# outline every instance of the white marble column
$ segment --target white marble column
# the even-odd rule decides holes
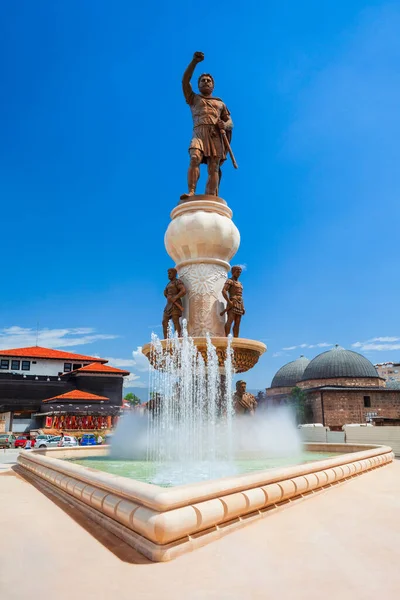
[[[232,211],[222,199],[211,196],[201,195],[180,204],[171,212],[171,221],[165,235],[165,244],[167,252],[176,264],[179,276],[185,284],[187,294],[183,301],[185,311],[184,316],[187,320],[189,334],[194,337],[203,337],[208,333],[214,337],[223,337],[226,317],[220,315],[225,307],[222,291],[230,266],[229,262],[239,248],[240,234],[232,219]]]

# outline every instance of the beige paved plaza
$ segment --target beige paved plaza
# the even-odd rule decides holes
[[[52,500],[11,472],[0,474],[0,526],[2,545],[0,560],[0,598],[15,600],[49,596],[58,600],[104,599],[119,600],[142,598],[193,599],[211,598],[222,599],[352,599],[363,600],[381,598],[388,600],[398,598],[400,591],[400,460],[392,464],[371,472],[300,502],[202,548],[168,563],[151,563],[110,534],[106,534],[75,513],[68,514]]]

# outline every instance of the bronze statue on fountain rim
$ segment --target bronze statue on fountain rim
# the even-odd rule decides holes
[[[188,193],[182,195],[181,199],[187,199],[195,195],[197,183],[200,175],[200,164],[207,164],[208,170],[208,177],[205,194],[217,196],[222,173],[221,166],[226,159],[227,153],[230,154],[234,167],[238,168],[230,146],[231,132],[233,125],[229,111],[220,98],[213,97],[214,81],[213,77],[207,73],[200,75],[198,82],[199,94],[194,93],[190,82],[197,64],[204,60],[204,54],[200,52],[195,52],[192,60],[184,73],[182,83],[184,96],[191,109],[193,120],[193,130],[192,139],[189,147],[190,161],[188,173]]]
[[[186,289],[182,281],[177,278],[177,270],[171,267],[168,271],[169,282],[164,291],[164,295],[167,300],[167,303],[164,310],[162,323],[164,339],[168,338],[168,322],[172,319],[175,330],[180,338],[182,335],[180,320],[183,312],[183,307],[181,298],[186,295]]]
[[[238,380],[236,384],[236,391],[233,397],[233,402],[234,410],[236,415],[241,415],[246,414],[254,416],[255,411],[257,406],[257,401],[255,396],[246,391],[246,382],[242,380]]]
[[[228,278],[222,290],[222,294],[227,303],[226,309],[220,313],[222,317],[227,312],[227,320],[225,324],[225,336],[229,335],[233,323],[233,337],[239,337],[239,334],[241,319],[245,312],[243,301],[243,285],[238,281],[243,269],[239,266],[234,266],[231,270],[231,278]]]

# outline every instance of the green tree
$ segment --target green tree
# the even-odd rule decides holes
[[[266,400],[266,395],[264,392],[260,391],[258,391],[256,398],[258,404],[258,408],[259,408],[263,407],[264,403]]]
[[[130,403],[132,406],[136,406],[140,404],[140,400],[136,395],[131,392],[130,392],[126,394],[124,398],[125,401]]]
[[[288,405],[291,406],[294,411],[296,416],[296,420],[297,424],[301,424],[305,423],[306,419],[306,403],[307,395],[305,391],[299,387],[295,386],[292,390],[288,399]]]
[[[265,394],[261,391],[258,391],[257,396],[257,402],[262,402],[264,399]]]

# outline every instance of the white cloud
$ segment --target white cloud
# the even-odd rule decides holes
[[[400,338],[388,338],[373,338],[364,342],[357,342],[352,344],[352,347],[359,349],[363,351],[391,351],[400,350]],[[385,340],[389,340],[385,343],[381,342]],[[398,343],[392,343],[396,341],[397,339]],[[389,343],[390,339],[391,343]]]
[[[370,344],[366,344],[362,346],[362,350],[368,351],[369,350],[381,351],[400,350],[400,344],[376,344],[372,343]]]
[[[132,373],[131,374],[125,377],[124,378],[123,387],[126,388],[146,388],[148,387],[146,383],[140,380],[140,376],[136,374]]]
[[[329,343],[323,342],[321,343],[313,344],[306,346],[309,348],[321,348],[333,346],[334,345]]]
[[[297,345],[290,346],[288,347],[284,347],[283,350],[288,351],[292,351],[298,349],[310,348],[308,349],[317,348],[323,348],[332,346],[333,344],[328,343],[324,342],[319,342],[321,343],[311,344],[304,343]]]
[[[398,337],[392,337],[388,336],[386,337],[379,337],[373,338],[368,342],[399,342],[400,340],[400,338]]]
[[[118,335],[108,334],[101,334],[95,333],[96,330],[92,328],[81,328],[39,329],[38,332],[32,328],[25,328],[17,326],[0,329],[0,349],[9,349],[19,347],[27,347],[36,345],[53,348],[60,348],[73,347],[92,343],[101,340],[116,339]]]
[[[109,357],[104,357],[111,365],[119,367],[130,367],[135,365],[135,361],[132,359],[119,358]]]
[[[131,372],[130,375],[124,378],[124,388],[148,388],[148,376],[149,368],[151,368],[148,360],[142,352],[142,347],[138,346],[136,350],[132,351],[132,359],[107,358],[111,364],[122,367],[128,367]]]
[[[137,349],[132,352],[133,360],[134,364],[134,368],[133,370],[141,372],[146,372],[146,374],[149,370],[149,362],[145,355],[142,352],[142,347],[138,345]]]
[[[375,337],[367,340],[363,342],[358,341],[352,344],[352,347],[359,349],[363,351],[389,351],[400,350],[400,337],[394,336],[382,336],[380,337]]]

